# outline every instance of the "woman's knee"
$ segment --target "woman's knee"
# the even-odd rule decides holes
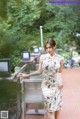
[[[48,118],[51,119],[55,119],[55,112],[48,112]]]

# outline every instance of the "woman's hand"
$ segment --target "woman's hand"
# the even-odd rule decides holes
[[[28,74],[20,73],[16,76],[19,78],[21,77],[24,78],[29,78],[29,75]]]
[[[58,86],[60,90],[63,88],[63,82],[62,77],[62,73],[58,73],[58,79],[59,77],[58,82]]]
[[[58,86],[60,90],[63,89],[63,82],[59,82],[59,85]]]

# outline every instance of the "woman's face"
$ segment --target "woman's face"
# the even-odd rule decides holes
[[[46,49],[47,53],[50,53],[48,54],[53,55],[55,48],[55,46],[52,47],[50,44],[46,44]]]

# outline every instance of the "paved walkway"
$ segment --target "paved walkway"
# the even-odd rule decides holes
[[[80,68],[74,68],[70,69],[64,69],[63,72],[63,76],[62,74],[64,82],[63,97],[63,106],[59,116],[59,119],[80,119]],[[27,115],[26,114],[25,119],[43,119],[43,115]]]

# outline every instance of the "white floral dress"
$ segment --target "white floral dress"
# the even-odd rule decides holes
[[[48,112],[52,112],[57,111],[62,107],[62,91],[59,89],[58,84],[59,79],[58,78],[58,74],[60,67],[60,61],[63,60],[63,57],[57,54],[56,53],[53,57],[51,56],[49,55],[51,54],[44,54],[40,56],[40,59],[42,63],[42,66],[44,78],[41,85],[42,93],[42,94],[44,98],[44,106]]]

